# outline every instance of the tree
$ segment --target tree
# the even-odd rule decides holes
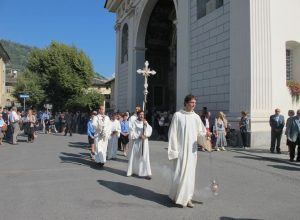
[[[25,71],[24,73],[17,78],[17,82],[14,88],[13,96],[18,99],[19,103],[23,103],[23,98],[18,97],[21,93],[25,93],[29,95],[29,98],[26,99],[26,105],[29,106],[36,108],[37,107],[44,101],[46,97],[45,92],[42,88],[41,81],[40,83],[40,78],[35,74],[34,74],[29,71]]]
[[[74,109],[84,111],[90,111],[98,109],[100,104],[102,104],[104,101],[104,96],[101,94],[93,90],[88,90],[84,92],[79,96],[75,96],[66,103],[66,107],[69,109]]]
[[[84,90],[88,88],[94,73],[91,61],[85,54],[83,51],[79,51],[76,47],[72,46],[72,47],[56,42],[52,42],[48,48],[42,49],[37,49],[31,52],[27,66],[30,71],[38,75],[41,79],[41,84],[47,95],[47,101],[52,104],[53,104],[54,110],[66,109],[66,103],[70,103],[70,100],[83,95]]]

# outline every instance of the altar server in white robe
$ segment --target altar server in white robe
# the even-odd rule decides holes
[[[127,176],[132,176],[130,175],[135,174],[141,177],[145,177],[147,179],[151,179],[151,175],[152,175],[150,164],[149,147],[148,138],[151,136],[152,132],[152,128],[144,118],[144,112],[139,110],[138,115],[138,119],[133,122],[131,127],[130,128],[130,138],[132,142],[132,146],[130,149],[129,159],[128,164]]]
[[[132,141],[130,137],[130,133],[132,129],[131,128],[133,124],[138,118],[137,113],[141,110],[140,106],[136,106],[135,109],[135,113],[129,117],[131,118],[128,119],[129,129],[129,136],[128,151],[128,159],[130,156],[130,154],[132,146]],[[124,152],[124,155],[127,156],[127,152]]]
[[[194,193],[195,181],[195,175],[197,160],[197,152],[198,144],[205,146],[207,145],[206,129],[199,116],[194,111],[196,104],[196,97],[192,95],[185,96],[184,105],[184,109],[179,111],[174,114],[169,130],[168,155],[169,160],[173,160],[172,181],[169,196],[174,202],[174,203],[191,208],[195,206],[192,202],[192,198]]]
[[[121,127],[120,122],[121,121],[117,120],[117,115],[115,112],[112,117],[111,124],[111,133],[109,138],[108,141],[107,159],[114,159],[117,157],[118,143],[118,138],[120,137]]]
[[[95,139],[95,162],[102,166],[105,164],[107,151],[108,139],[111,133],[111,122],[108,116],[105,115],[105,108],[102,104],[99,108],[98,115],[94,116],[92,124],[95,130],[94,141]]]

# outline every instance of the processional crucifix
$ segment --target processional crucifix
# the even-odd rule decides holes
[[[149,66],[149,62],[147,61],[145,61],[145,65],[143,69],[144,70],[139,69],[138,68],[137,73],[143,75],[144,77],[144,90],[143,95],[144,93],[143,109],[144,113],[146,111],[146,107],[148,91],[147,89],[148,87],[148,77],[151,75],[155,75],[156,73],[156,71],[152,70],[150,70]],[[143,156],[144,146],[144,141],[142,141],[142,154]],[[143,135],[144,133],[145,128],[143,125]]]
[[[145,65],[143,69],[142,70],[140,69],[137,70],[137,73],[143,75],[144,77],[144,93],[143,91],[144,96],[143,107],[143,111],[146,111],[146,107],[148,91],[147,89],[148,87],[148,77],[151,75],[155,75],[156,73],[156,71],[152,70],[150,70],[149,66],[149,62],[147,61],[145,61]]]

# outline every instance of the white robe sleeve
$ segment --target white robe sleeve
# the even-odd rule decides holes
[[[136,128],[136,124],[134,121],[129,128],[130,130],[129,134],[129,138],[133,140],[135,139],[139,139],[140,135],[137,130]]]
[[[106,117],[105,115],[105,119],[104,121],[105,125],[104,128],[105,136],[106,138],[110,137],[110,135],[112,131],[112,123],[107,115]]]
[[[168,135],[169,139],[168,146],[168,159],[171,160],[178,158],[179,153],[178,144],[178,117],[176,113],[175,113],[172,119],[171,124],[169,128],[169,132]]]
[[[152,128],[148,123],[146,127],[145,125],[145,129],[144,134],[148,139],[152,134]]]
[[[120,136],[121,130],[121,125],[119,121],[118,120],[117,127],[116,131],[119,133],[117,135],[119,139]]]
[[[199,117],[199,120],[197,120],[198,127],[197,134],[197,143],[202,146],[206,149],[208,149],[208,150],[212,147],[207,145],[209,145],[209,142],[206,135],[207,133],[206,129],[203,123]]]
[[[94,118],[93,116],[92,125],[95,130],[95,133],[100,133],[102,129],[102,125],[101,121],[98,116],[95,116]]]

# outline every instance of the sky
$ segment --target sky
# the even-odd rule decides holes
[[[111,78],[115,71],[115,33],[114,29],[115,19],[115,14],[109,12],[104,8],[105,0],[0,0],[0,39],[10,40],[19,43],[40,48],[44,48],[49,46],[51,41],[55,41],[66,44],[71,46],[75,46],[79,49],[84,51],[91,60],[95,71],[108,78]]]

